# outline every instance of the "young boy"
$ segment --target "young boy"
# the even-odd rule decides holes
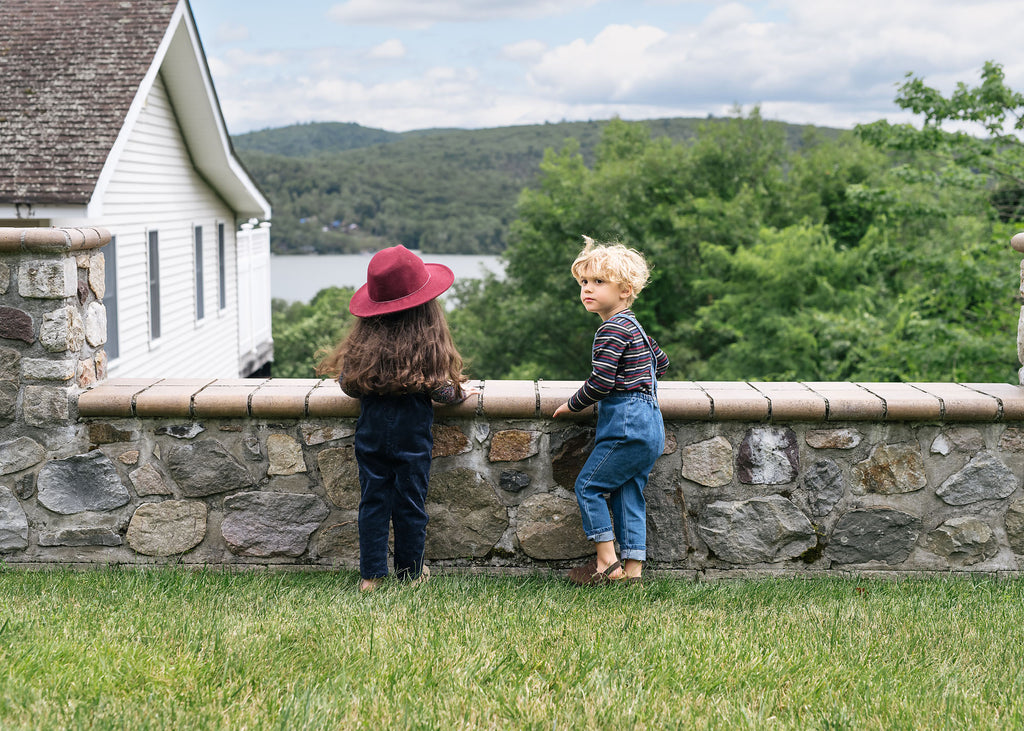
[[[657,400],[657,380],[668,368],[668,358],[640,326],[629,307],[650,278],[643,255],[620,244],[598,244],[584,236],[585,246],[570,268],[580,287],[580,298],[585,308],[603,318],[593,341],[592,373],[580,389],[553,413],[556,418],[597,403],[598,416],[595,445],[574,485],[585,533],[596,545],[597,559],[569,571],[569,580],[579,585],[598,585],[618,580],[639,581],[646,556],[646,505],[643,492],[653,465],[664,448],[664,426]],[[616,557],[614,539],[618,540],[624,566]],[[610,496],[611,515],[604,497]]]

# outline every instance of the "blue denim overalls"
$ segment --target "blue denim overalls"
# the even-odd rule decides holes
[[[433,409],[430,397],[425,394],[364,395],[360,398],[361,412],[357,422],[354,447],[358,465],[361,494],[358,516],[360,555],[360,576],[366,580],[388,576],[388,536],[390,523],[394,528],[394,565],[397,578],[418,578],[422,569],[426,527],[428,520],[425,504],[431,464]]]
[[[584,531],[589,540],[600,542],[618,539],[621,559],[646,560],[646,505],[643,491],[654,463],[663,451],[665,439],[664,424],[657,400],[656,358],[648,337],[635,318],[625,315],[637,328],[651,352],[651,394],[640,391],[614,391],[597,403],[598,419],[594,447],[575,483],[575,490],[581,514]],[[606,499],[610,497],[611,515]]]

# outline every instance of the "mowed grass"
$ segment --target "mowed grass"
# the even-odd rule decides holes
[[[228,572],[175,569],[26,572],[0,568],[0,728],[5,729],[576,729],[1003,729],[1024,727],[1024,581],[959,578],[916,580],[795,579],[696,583],[665,579],[640,587],[576,588],[554,577],[508,578],[436,575],[423,587],[386,586],[371,596],[357,593],[355,573]]]

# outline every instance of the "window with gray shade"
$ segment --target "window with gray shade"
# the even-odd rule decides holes
[[[218,240],[218,257],[219,291],[219,308],[223,309],[227,307],[226,296],[226,272],[225,249],[225,224],[219,223],[217,232]]]
[[[148,231],[148,252],[150,327],[150,339],[158,339],[161,333],[160,322],[159,240],[157,231]]]
[[[106,311],[107,331],[107,340],[105,346],[105,351],[109,361],[119,357],[117,294],[116,264],[117,260],[116,249],[117,236],[113,236],[108,244],[103,248],[105,271],[105,279],[103,303]]]
[[[194,233],[195,263],[195,286],[196,308],[196,319],[201,321],[204,317],[204,278],[203,255],[203,235],[201,226],[194,226]]]

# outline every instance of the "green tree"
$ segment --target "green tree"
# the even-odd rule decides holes
[[[348,302],[355,291],[350,288],[331,287],[319,291],[308,304],[277,299],[272,301],[272,333],[275,353],[272,368],[273,377],[290,378],[314,378],[316,366],[320,359],[319,352],[333,348],[345,336],[353,321],[348,309]]]
[[[984,191],[1003,222],[1020,221],[1024,216],[1024,146],[1019,135],[1024,128],[1024,95],[1006,87],[1002,65],[989,61],[983,65],[980,84],[972,87],[961,81],[948,97],[909,72],[894,101],[902,108],[922,116],[920,129],[909,124],[894,125],[884,121],[858,126],[858,133],[866,140],[884,149],[905,152],[922,152],[932,159],[942,182],[963,190]]]

